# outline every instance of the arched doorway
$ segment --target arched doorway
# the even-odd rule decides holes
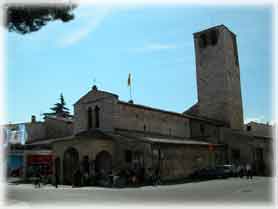
[[[104,172],[102,173],[105,175],[109,174],[112,170],[112,158],[110,153],[106,151],[102,151],[97,154],[95,162],[95,169],[96,173]]]
[[[79,165],[79,155],[78,151],[74,148],[70,147],[72,148],[68,148],[64,153],[63,164],[63,180],[64,184],[72,184],[73,182],[73,178],[74,172],[78,169]]]

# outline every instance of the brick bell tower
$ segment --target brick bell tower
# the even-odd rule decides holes
[[[198,94],[198,110],[199,114],[206,117],[223,121],[229,124],[230,127],[234,129],[243,129],[243,114],[240,79],[240,71],[237,48],[236,35],[223,25],[219,25],[193,34],[194,36],[195,53],[196,63],[197,82]]]

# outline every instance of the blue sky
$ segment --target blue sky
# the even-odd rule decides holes
[[[135,7],[129,6],[117,7],[80,5],[74,12],[76,17],[73,21],[65,24],[58,21],[50,23],[39,31],[28,35],[21,35],[14,33],[6,33],[5,40],[6,45],[5,90],[6,122],[16,123],[30,121],[32,113],[41,119],[40,113],[49,112],[50,107],[58,101],[60,93],[63,93],[68,107],[73,111],[73,104],[83,95],[89,91],[94,83],[98,84],[99,89],[113,92],[119,95],[121,100],[129,101],[129,90],[127,86],[128,73],[132,73],[132,92],[135,103],[142,104],[173,111],[182,112],[197,101],[195,59],[192,33],[220,24],[224,24],[232,31],[237,34],[244,116],[245,120],[255,120],[262,122],[273,120],[271,95],[272,85],[272,9],[268,7],[242,7],[227,7],[213,6],[207,7],[178,5]]]

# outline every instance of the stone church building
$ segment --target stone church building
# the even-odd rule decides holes
[[[65,184],[71,184],[73,173],[81,166],[85,166],[88,171],[100,171],[110,174],[135,164],[146,169],[158,170],[163,181],[187,177],[195,170],[200,168],[230,163],[235,164],[253,163],[258,174],[271,176],[273,159],[272,140],[271,132],[263,133],[253,132],[249,126],[244,126],[241,90],[240,83],[240,71],[236,39],[236,35],[223,25],[219,25],[194,34],[198,96],[198,102],[182,113],[172,112],[138,104],[132,101],[126,102],[120,100],[118,95],[100,90],[95,86],[74,104],[74,113],[73,134],[69,136],[35,141],[26,145],[35,149],[48,149],[52,151],[54,157],[53,170],[59,176],[59,180]]]

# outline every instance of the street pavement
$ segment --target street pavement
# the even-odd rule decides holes
[[[148,186],[137,188],[124,188],[120,189],[112,188],[90,187],[73,188],[70,186],[60,186],[56,188],[50,185],[43,186],[40,188],[34,188],[34,185],[28,184],[19,184],[17,185],[9,183],[7,184],[5,189],[6,193],[6,205],[19,205],[30,206],[40,204],[53,204],[57,205],[62,204],[96,204],[126,204],[136,204],[140,203],[149,204],[165,203],[170,204],[172,203],[177,204],[224,204],[257,205],[273,205],[273,199],[272,194],[273,192],[272,185],[274,185],[273,178],[265,177],[255,177],[251,180],[236,178],[223,179],[206,181],[173,185]]]

